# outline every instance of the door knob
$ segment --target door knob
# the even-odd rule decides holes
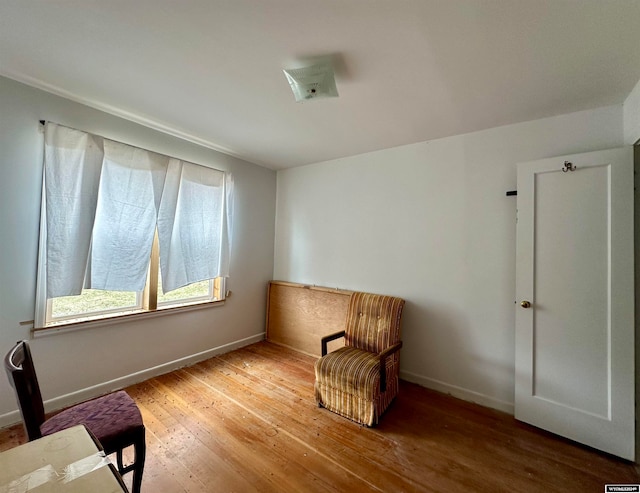
[[[528,301],[525,300],[520,303],[521,307],[525,308],[529,308],[531,307],[531,303]]]

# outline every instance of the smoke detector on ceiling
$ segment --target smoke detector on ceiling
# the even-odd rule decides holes
[[[338,97],[333,68],[328,62],[295,69],[284,69],[284,72],[293,92],[297,102],[303,102],[308,100],[332,97]]]

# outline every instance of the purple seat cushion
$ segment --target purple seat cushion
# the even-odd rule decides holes
[[[63,411],[44,422],[40,427],[43,435],[48,435],[76,425],[84,425],[100,442],[107,453],[121,446],[123,439],[137,431],[143,427],[142,417],[136,404],[130,396],[124,391],[119,391],[74,406]]]

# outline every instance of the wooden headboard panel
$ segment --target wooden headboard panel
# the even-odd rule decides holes
[[[326,335],[343,330],[347,312],[351,291],[327,288],[280,281],[269,282],[267,309],[266,332],[268,341],[287,346],[310,355],[321,356],[321,338]],[[329,344],[330,351],[345,344],[342,338]]]

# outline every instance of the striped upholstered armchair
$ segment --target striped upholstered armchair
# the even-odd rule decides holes
[[[367,426],[374,426],[398,393],[399,379],[399,351],[402,346],[400,339],[400,322],[405,300],[393,297],[357,292],[351,295],[346,321],[345,330],[322,338],[322,356],[315,364],[315,394],[318,405]],[[345,346],[327,355],[327,342],[341,337],[345,337]]]

